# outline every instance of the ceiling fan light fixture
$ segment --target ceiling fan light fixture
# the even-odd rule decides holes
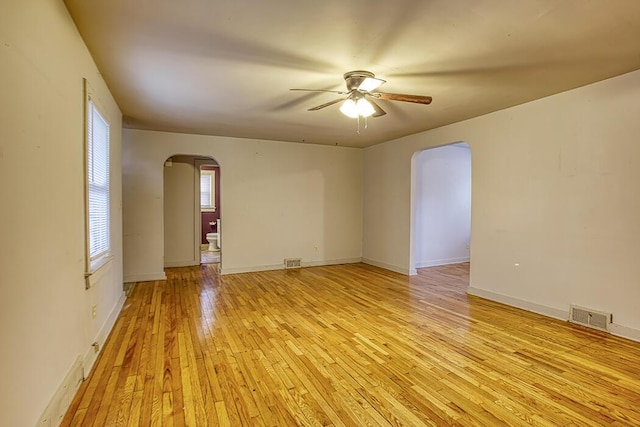
[[[378,78],[371,72],[363,70],[357,70],[344,73],[344,78],[346,87],[346,91],[319,89],[290,89],[296,91],[325,92],[336,93],[347,96],[339,98],[308,109],[308,111],[316,111],[336,104],[341,103],[340,109],[343,114],[351,118],[359,119],[371,116],[376,117],[380,117],[386,115],[386,113],[375,100],[399,101],[427,105],[431,103],[432,98],[428,96],[405,94],[382,92],[376,91],[378,87],[387,81]]]
[[[340,108],[340,111],[345,115],[351,118],[366,117],[371,116],[375,111],[372,105],[365,99],[361,98],[356,101],[350,98],[344,102]]]

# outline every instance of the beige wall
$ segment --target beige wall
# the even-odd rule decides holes
[[[221,216],[223,240],[222,273],[281,268],[284,258],[299,257],[307,265],[360,261],[361,255],[362,231],[362,152],[357,149],[256,140],[133,130],[124,130],[123,160],[124,190],[124,258],[125,280],[150,280],[163,277],[163,222],[163,163],[168,157],[178,154],[209,156],[214,158],[221,166]]]
[[[472,195],[471,292],[558,317],[565,317],[571,303],[614,313],[614,333],[640,338],[640,313],[637,309],[640,293],[635,265],[640,253],[637,241],[640,236],[640,177],[638,136],[640,132],[640,71],[491,114],[368,148],[364,154],[364,258],[405,272],[410,268],[411,204],[411,157],[417,150],[464,140],[472,146]],[[381,233],[379,222],[390,225]]]
[[[0,201],[2,206],[0,217],[0,270],[2,274],[0,290],[0,340],[2,344],[0,370],[0,426],[31,426],[36,424],[77,361],[92,363],[91,343],[107,332],[122,300],[120,159],[121,115],[62,2],[55,0],[6,0],[0,8]],[[93,279],[94,287],[86,292],[84,278],[84,175],[83,168],[84,108],[83,80],[86,76],[111,123],[112,149],[112,242],[114,258],[109,268]],[[90,307],[96,304],[96,319],[92,318]],[[65,405],[63,399],[54,401],[55,405]]]

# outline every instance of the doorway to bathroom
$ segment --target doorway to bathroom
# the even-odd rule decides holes
[[[412,206],[413,213],[412,228],[411,269],[413,274],[420,268],[470,262],[471,228],[471,147],[466,143],[456,143],[420,151],[414,154],[412,165],[413,171]]]
[[[221,263],[222,253],[221,221],[220,166],[216,160],[210,157],[176,154],[165,160],[164,171],[164,267],[173,267],[192,266],[202,264]]]
[[[195,180],[199,202],[197,209],[200,213],[199,217],[196,221],[200,226],[196,237],[199,241],[200,259],[200,264],[220,263],[221,255],[221,230],[220,207],[220,168],[218,163],[214,160],[210,158],[208,159],[196,159],[194,164],[197,176]]]

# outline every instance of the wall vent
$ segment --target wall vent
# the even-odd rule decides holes
[[[609,331],[609,326],[612,322],[612,314],[589,309],[572,305],[570,307],[570,316],[569,321],[578,324],[603,331]]]
[[[299,258],[287,258],[289,259],[284,259],[284,268],[287,269],[292,269],[301,268],[301,259]]]

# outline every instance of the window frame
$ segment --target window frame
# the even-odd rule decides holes
[[[112,256],[111,221],[111,181],[112,177],[111,170],[111,124],[108,116],[98,100],[94,97],[88,84],[85,79],[85,98],[84,161],[85,205],[85,277],[89,277],[99,269],[110,261]],[[104,171],[106,183],[97,183],[91,179],[90,173],[95,170],[90,163],[90,154],[95,128],[93,124],[94,113],[106,124],[106,171]],[[102,233],[102,238],[106,241],[106,247],[96,253],[92,254],[91,204],[92,188],[101,190],[106,196],[106,224],[103,228],[107,231]]]

